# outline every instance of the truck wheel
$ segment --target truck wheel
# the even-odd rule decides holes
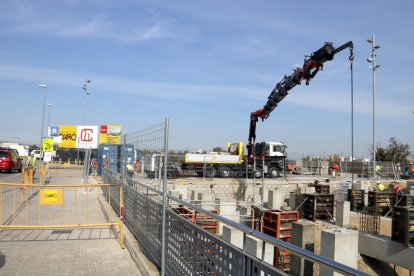
[[[212,166],[208,166],[207,168],[206,166],[206,177],[209,178],[213,178],[217,176],[217,171],[216,167]]]
[[[280,177],[280,173],[279,169],[275,167],[271,167],[269,170],[268,174],[270,178],[273,178]]]
[[[254,177],[257,178],[262,178],[262,169],[258,169],[254,171]]]
[[[221,167],[220,168],[220,177],[225,178],[226,178],[230,177],[231,171],[231,169],[227,166],[223,166]]]

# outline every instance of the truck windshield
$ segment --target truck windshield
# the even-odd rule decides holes
[[[273,145],[273,152],[278,152],[285,153],[286,149],[286,146],[278,145]]]

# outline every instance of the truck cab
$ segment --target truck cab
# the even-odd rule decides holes
[[[261,156],[268,157],[286,157],[287,155],[287,146],[285,145],[281,142],[260,142],[262,143],[257,143],[255,146],[255,153],[256,157],[263,157]]]
[[[287,151],[287,147],[284,143],[280,142],[261,142],[255,144],[254,151],[254,158],[249,159],[249,164],[251,167],[255,178],[260,178],[264,175],[271,178],[279,177],[281,173],[287,171],[286,165]]]

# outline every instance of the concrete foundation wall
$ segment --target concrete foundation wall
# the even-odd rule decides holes
[[[414,247],[406,248],[404,244],[392,241],[390,238],[382,236],[375,236],[367,235],[360,233],[358,241],[358,247],[359,253],[368,256],[381,260],[385,262],[394,264],[401,267],[414,271]]]

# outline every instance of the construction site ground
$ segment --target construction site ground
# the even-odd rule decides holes
[[[289,176],[288,178],[268,179],[231,179],[215,178],[211,179],[193,178],[172,179],[169,181],[169,185],[188,185],[190,189],[193,186],[209,188],[222,184],[228,184],[229,182],[247,185],[255,183],[256,188],[261,186],[259,185],[270,186],[276,188],[281,184],[287,184],[296,186],[300,183],[308,183],[310,186],[315,180],[319,180],[322,183],[326,182],[327,177],[313,176]],[[406,276],[411,275],[409,270],[375,259],[365,256],[360,255],[358,258],[358,269],[371,275],[376,275],[380,276],[385,275],[393,275]],[[339,227],[334,223],[334,219],[330,221],[316,221],[315,242],[315,253],[320,254],[320,248],[321,232],[324,230],[334,229]],[[391,237],[391,230],[392,224],[391,213],[386,217],[381,217],[380,219],[379,234],[384,236]],[[348,228],[358,230],[360,222],[360,214],[355,212],[350,212],[350,224]],[[406,186],[406,180],[384,179],[379,180],[388,188],[389,184],[398,182],[404,189]],[[330,178],[329,184],[335,185],[344,179],[337,177],[335,178]],[[316,264],[314,268],[315,275],[319,275],[319,268]],[[372,181],[372,187],[376,185],[377,180]]]

